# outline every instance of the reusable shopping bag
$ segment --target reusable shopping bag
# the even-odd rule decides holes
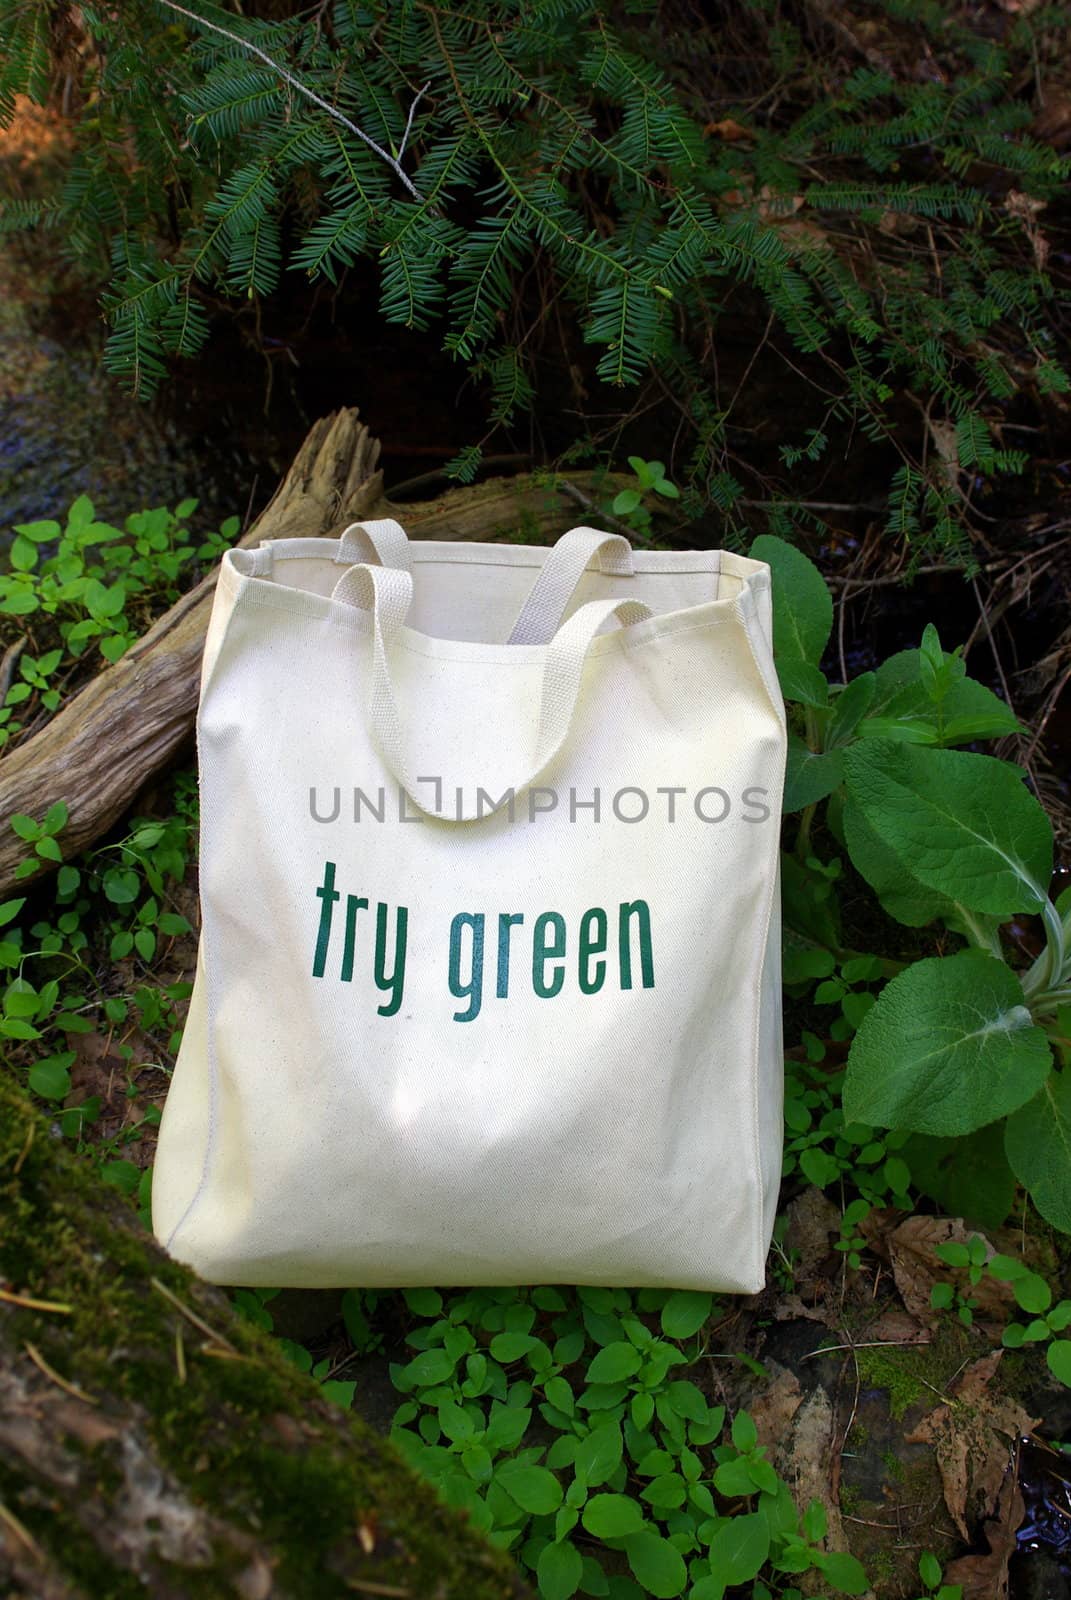
[[[770,569],[729,551],[634,551],[622,536],[576,527],[553,547],[409,540],[395,521],[354,524],[338,539],[296,538],[224,554],[204,654],[199,711],[201,939],[190,1010],[160,1132],[153,1188],[153,1227],[168,1251],[216,1283],[285,1286],[577,1283],[754,1292],[762,1285],[781,1168],[782,1067],[778,858],[786,724],[771,653]]]

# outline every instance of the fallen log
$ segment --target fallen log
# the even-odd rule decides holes
[[[20,811],[40,820],[54,802],[65,801],[69,819],[57,841],[66,860],[86,849],[128,809],[140,788],[173,757],[192,732],[196,711],[200,662],[215,583],[214,571],[166,612],[116,664],[101,671],[40,730],[0,758],[0,901],[55,867],[40,859],[33,874],[15,879],[27,847],[5,824]],[[523,529],[527,542],[550,542],[589,513],[593,474],[576,474],[569,489],[555,489],[536,474],[455,489],[431,501],[394,506],[383,497],[378,444],[352,407],[316,422],[271,502],[239,542],[244,546],[287,537],[338,535],[346,524],[363,518],[396,516],[413,536],[495,541]]]
[[[364,1594],[415,1600],[519,1600],[528,1592],[509,1558],[495,1551],[365,1424],[326,1402],[317,1383],[300,1373],[272,1339],[238,1316],[225,1296],[164,1256],[138,1224],[127,1202],[49,1135],[47,1124],[8,1075],[0,1070],[0,1593],[14,1600],[105,1600],[134,1593],[174,1600],[210,1595],[222,1600],[332,1600]]]

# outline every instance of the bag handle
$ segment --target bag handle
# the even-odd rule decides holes
[[[567,607],[584,573],[598,560],[597,570],[606,575],[635,576],[632,546],[624,537],[584,526],[571,529],[559,539],[549,554],[519,614],[507,641],[511,644],[544,644],[550,641],[560,626]]]
[[[411,561],[408,538],[400,523],[391,518],[352,523],[342,532],[334,559],[335,563],[349,567],[362,562],[375,562],[384,567],[398,568],[407,572],[411,571]]]
[[[637,600],[611,599],[592,601],[579,608],[558,630],[547,646],[535,753],[526,772],[489,805],[448,815],[430,809],[419,797],[418,786],[435,780],[419,775],[408,759],[390,665],[389,648],[404,626],[413,595],[413,575],[402,570],[357,563],[342,576],[332,597],[371,610],[373,621],[373,665],[369,710],[373,732],[385,763],[415,806],[426,815],[438,821],[468,822],[495,814],[514,795],[531,786],[560,750],[570,730],[579,695],[583,669],[590,645],[602,624],[612,616],[625,625],[651,617],[650,606]]]

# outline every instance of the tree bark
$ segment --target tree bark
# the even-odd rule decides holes
[[[316,1383],[299,1373],[270,1338],[237,1316],[225,1297],[164,1256],[138,1224],[127,1202],[50,1136],[47,1125],[9,1076],[0,1071],[0,1592],[12,1600],[119,1600],[148,1593],[156,1600],[322,1600],[367,1595],[413,1600],[514,1600],[529,1594],[514,1567],[410,1471],[385,1440],[325,1401]]]
[[[69,819],[58,840],[65,860],[86,849],[127,810],[139,789],[170,760],[192,731],[196,714],[200,663],[216,579],[214,571],[166,612],[116,664],[101,671],[40,730],[0,759],[0,901],[55,867],[40,859],[33,874],[16,880],[16,870],[28,847],[6,825],[6,819],[21,811],[41,820],[54,802],[65,801]],[[315,423],[272,501],[238,543],[246,546],[289,537],[338,535],[348,522],[395,515],[416,538],[496,540],[522,529],[528,541],[552,540],[585,515],[576,502],[590,500],[593,474],[576,475],[573,495],[549,487],[534,474],[454,490],[429,502],[393,506],[383,496],[381,475],[376,469],[380,447],[351,407]]]

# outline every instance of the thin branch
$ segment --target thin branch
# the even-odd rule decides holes
[[[344,126],[357,137],[393,170],[408,192],[419,201],[422,197],[398,161],[336,108],[309,88],[283,66],[250,41],[182,6],[175,0],[157,0],[167,8],[190,19],[200,26],[224,37],[257,57],[295,89]],[[406,130],[407,138],[416,104],[424,91],[413,102]]]
[[[415,113],[419,103],[430,87],[431,80],[428,80],[416,95],[411,103],[405,128],[398,151],[398,159],[400,160],[406,149]]]

